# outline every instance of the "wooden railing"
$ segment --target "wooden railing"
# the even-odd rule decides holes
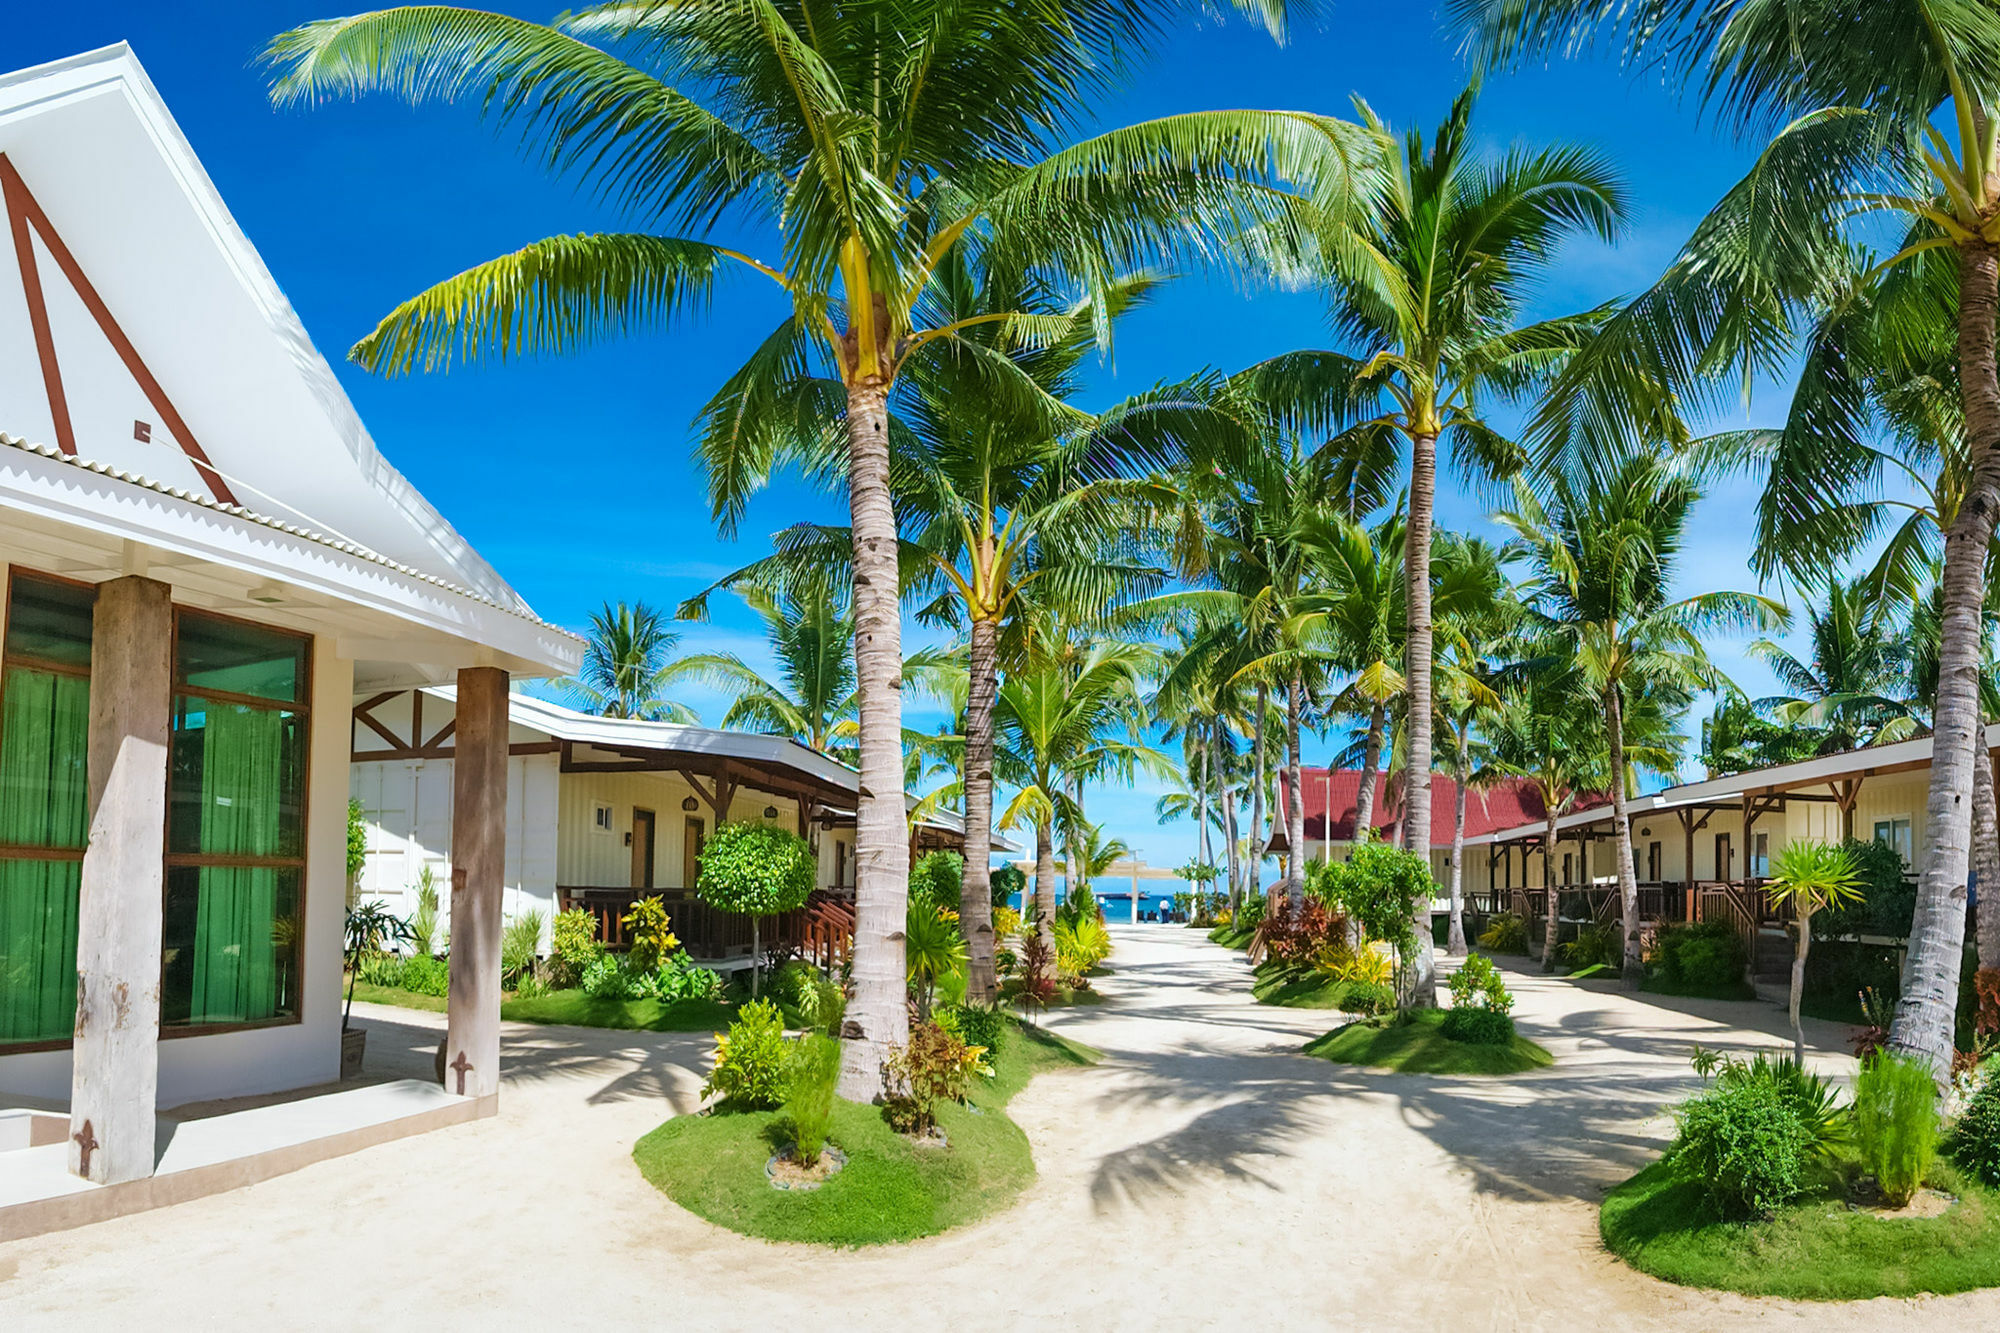
[[[583,908],[597,921],[597,938],[616,951],[628,945],[622,921],[639,898],[658,896],[667,907],[671,929],[691,958],[712,962],[747,956],[752,952],[753,928],[750,916],[718,910],[687,889],[572,886],[557,886],[560,909]],[[837,893],[816,891],[801,910],[763,918],[755,930],[764,949],[796,952],[831,970],[851,953],[854,922],[851,902]]]
[[[1706,882],[1696,884],[1693,896],[1693,921],[1723,920],[1732,925],[1748,947],[1755,950],[1757,923],[1744,900],[1744,892],[1732,883]]]

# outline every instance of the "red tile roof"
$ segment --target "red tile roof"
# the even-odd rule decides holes
[[[1303,769],[1305,833],[1309,843],[1325,838],[1328,805],[1332,805],[1332,841],[1352,842],[1361,774],[1355,770]],[[1524,779],[1510,778],[1488,788],[1474,787],[1468,791],[1464,831],[1467,837],[1542,821],[1545,809],[1536,788]],[[1399,835],[1403,809],[1401,776],[1377,775],[1376,803],[1370,820],[1381,840],[1394,841]],[[1456,781],[1442,774],[1432,776],[1432,846],[1447,849],[1451,844]]]

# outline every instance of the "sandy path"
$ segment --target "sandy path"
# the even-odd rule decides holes
[[[1783,1015],[1769,1006],[1658,1002],[1516,974],[1522,1029],[1557,1053],[1555,1069],[1503,1082],[1372,1075],[1293,1054],[1330,1016],[1250,1004],[1242,960],[1185,930],[1119,927],[1110,1005],[1063,1014],[1056,1024],[1108,1053],[1104,1066],[1040,1078],[1015,1103],[1042,1172],[1018,1207],[977,1227],[906,1247],[841,1255],[750,1241],[699,1223],[641,1182],[628,1157],[632,1140],[694,1099],[708,1039],[506,1025],[508,1078],[498,1119],[380,1147],[226,1196],[0,1248],[0,1328],[100,1328],[139,1320],[168,1327],[459,1327],[493,1323],[710,1328],[937,1326],[1008,1329],[1034,1318],[1060,1328],[1686,1328],[2000,1326],[2000,1296],[1808,1307],[1688,1292],[1633,1274],[1600,1251],[1594,1209],[1604,1189],[1655,1153],[1669,1130],[1661,1109],[1689,1088],[1688,1045],[1775,1046]],[[422,1071],[436,1038],[430,1016],[373,1008],[370,1064]],[[1837,1051],[1842,1033],[1825,1027],[1812,1035]]]

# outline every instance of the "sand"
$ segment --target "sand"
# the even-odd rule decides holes
[[[1592,1329],[1652,1328],[2000,1326],[2000,1293],[1830,1307],[1685,1291],[1632,1272],[1601,1250],[1594,1226],[1602,1192],[1653,1157],[1671,1131],[1664,1109],[1695,1086],[1688,1047],[1777,1048],[1789,1039],[1773,1005],[1656,999],[1513,972],[1521,1030],[1557,1055],[1555,1068],[1502,1080],[1376,1074],[1295,1054],[1338,1015],[1253,1005],[1242,960],[1186,928],[1117,926],[1109,1004],[1052,1016],[1052,1025],[1107,1052],[1103,1066],[1040,1077],[1011,1107],[1033,1142],[1040,1175],[1014,1209],[965,1230],[905,1246],[840,1254],[744,1239],[694,1219],[643,1182],[629,1158],[631,1142],[667,1117],[694,1109],[709,1038],[504,1024],[508,1068],[499,1118],[372,1149],[228,1195],[0,1248],[0,1328],[217,1327],[619,1327],[726,1329],[903,1327],[1117,1329],[1241,1328]],[[429,1062],[440,1016],[368,1007],[371,1067],[418,1077]],[[1812,1025],[1827,1070],[1846,1070],[1844,1029]]]

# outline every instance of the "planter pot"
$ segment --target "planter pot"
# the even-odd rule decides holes
[[[366,1040],[366,1029],[343,1029],[341,1036],[341,1053],[340,1078],[344,1080],[358,1076],[363,1068]]]

